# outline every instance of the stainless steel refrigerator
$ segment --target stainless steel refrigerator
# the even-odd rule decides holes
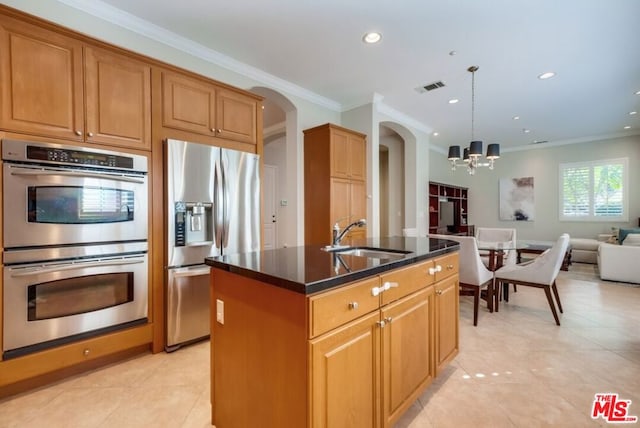
[[[204,262],[204,257],[255,251],[260,250],[260,194],[259,155],[183,141],[169,139],[165,141],[167,224],[168,233],[167,262],[167,306],[166,351],[177,350],[181,345],[207,337],[210,333],[209,268]]]

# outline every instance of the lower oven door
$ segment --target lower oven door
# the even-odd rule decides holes
[[[148,310],[148,260],[146,252],[138,254],[116,255],[69,261],[56,261],[4,267],[3,354],[5,359],[127,326],[137,322],[146,322]]]

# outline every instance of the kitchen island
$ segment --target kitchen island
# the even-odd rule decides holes
[[[265,427],[326,427],[330,426],[391,427],[458,352],[458,244],[452,241],[407,237],[368,239],[352,243],[361,249],[330,253],[317,245],[270,250],[205,259],[211,267],[211,384],[212,422],[218,428],[258,426]]]

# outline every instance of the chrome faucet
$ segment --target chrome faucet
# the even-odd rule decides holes
[[[354,222],[349,225],[340,233],[340,228],[338,222],[335,223],[333,227],[333,238],[332,247],[339,247],[341,241],[346,233],[347,233],[354,227],[364,227],[366,224],[366,219],[361,219]]]

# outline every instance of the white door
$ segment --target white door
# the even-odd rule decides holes
[[[276,166],[264,165],[264,179],[263,183],[264,199],[263,227],[264,245],[264,250],[277,248],[277,193],[276,188],[277,168]]]

